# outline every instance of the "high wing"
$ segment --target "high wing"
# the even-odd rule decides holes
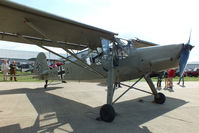
[[[156,44],[151,42],[146,41],[136,38],[137,39],[133,39],[131,40],[133,45],[135,46],[133,47],[139,48],[143,47],[147,47],[156,46],[160,44]]]
[[[6,0],[1,0],[0,3],[0,40],[32,44],[47,46],[58,47],[66,49],[71,49],[80,50],[84,49],[88,47],[92,49],[97,47],[101,47],[101,38],[105,38],[112,41],[114,40],[114,36],[118,34],[112,32],[101,29],[64,18],[60,17],[41,11],[36,10],[25,6],[10,2]]]

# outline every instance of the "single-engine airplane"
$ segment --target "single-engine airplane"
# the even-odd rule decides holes
[[[117,37],[118,34],[71,20],[53,15],[48,13],[37,10],[18,4],[10,2],[6,0],[0,0],[0,40],[36,45],[65,59],[68,63],[62,66],[64,70],[60,73],[64,75],[64,80],[71,80],[91,82],[107,82],[107,103],[100,108],[100,119],[106,122],[112,122],[115,117],[115,111],[112,105],[131,88],[145,92],[145,91],[134,87],[134,85],[140,81],[140,79],[144,78],[148,84],[154,96],[154,101],[159,104],[163,104],[166,99],[165,95],[161,93],[158,93],[149,75],[154,72],[157,72],[171,68],[180,67],[180,77],[182,75],[188,60],[190,52],[193,47],[190,43],[190,36],[188,42],[185,44],[174,44],[161,46],[156,44],[138,39],[129,40],[125,40]],[[40,79],[47,80],[59,77],[58,68],[49,69],[49,68],[46,62],[46,58],[44,54],[40,53],[37,58],[34,70]],[[122,83],[120,84],[129,87],[120,97],[113,101],[113,97],[115,89],[115,83],[129,80],[138,79],[131,87]],[[63,49],[77,60],[73,61],[43,46],[59,47]],[[80,58],[70,50],[83,50],[87,48],[87,56]]]

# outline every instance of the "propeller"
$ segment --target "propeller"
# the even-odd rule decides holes
[[[194,46],[193,47],[190,43],[191,35],[191,31],[190,34],[188,42],[185,44],[183,46],[180,56],[179,68],[180,70],[180,76],[181,78],[184,72],[184,70],[187,64],[190,53],[190,52]]]

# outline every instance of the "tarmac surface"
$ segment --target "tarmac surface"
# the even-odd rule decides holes
[[[44,82],[0,82],[0,133],[199,133],[199,82],[186,82],[186,87],[179,86],[175,83],[174,90],[162,89],[158,89],[158,91],[164,93],[167,97],[166,102],[162,105],[153,103],[153,97],[152,95],[134,90],[131,90],[118,101],[114,106],[117,115],[115,119],[112,123],[108,123],[96,120],[99,115],[99,111],[101,106],[106,103],[106,86],[96,83],[85,83],[71,82],[64,84],[57,84],[55,83],[46,89],[43,88]],[[144,82],[140,82],[135,86],[150,92],[148,85]],[[127,89],[126,87],[117,88],[114,99]],[[125,82],[127,84],[131,86],[132,82]]]

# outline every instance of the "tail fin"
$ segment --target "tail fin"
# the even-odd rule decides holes
[[[34,73],[40,75],[47,74],[49,70],[49,68],[47,63],[45,54],[42,52],[38,54],[36,60],[34,68]]]

